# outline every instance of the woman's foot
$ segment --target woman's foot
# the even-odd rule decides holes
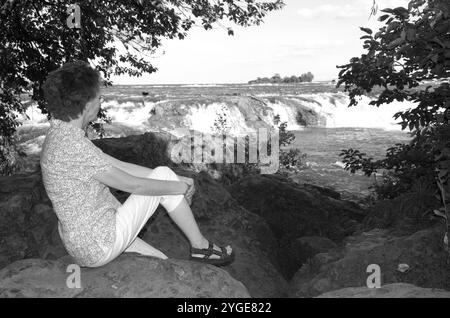
[[[234,261],[234,253],[230,245],[223,247],[210,242],[205,238],[200,244],[191,244],[191,252],[190,259],[193,260],[215,265],[218,266],[223,266],[228,265]]]

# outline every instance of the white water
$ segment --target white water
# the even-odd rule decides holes
[[[317,93],[315,94],[299,94],[295,96],[290,95],[287,99],[313,110],[326,117],[326,128],[348,127],[371,128],[380,128],[388,130],[400,130],[400,126],[393,117],[395,113],[415,106],[407,102],[395,102],[377,107],[368,104],[372,100],[367,97],[362,97],[358,105],[354,107],[347,107],[350,99],[343,93]],[[245,121],[245,117],[236,106],[231,106],[224,103],[218,103],[204,104],[190,109],[188,114],[183,121],[187,128],[207,133],[212,132],[219,113],[226,115],[228,128],[231,134],[240,134],[252,131]],[[148,102],[128,101],[120,103],[117,99],[110,99],[103,106],[114,123],[120,123],[138,128],[146,131],[149,127],[148,120],[151,111],[155,106],[155,102]],[[281,122],[288,122],[288,130],[300,130],[304,128],[296,122],[296,110],[294,106],[285,104],[279,101],[269,102],[266,97],[260,96],[272,110],[263,120],[268,124],[273,125],[273,116],[279,113]],[[26,109],[26,116],[15,113],[24,125],[47,124],[46,115],[41,114],[38,107],[34,104]]]
[[[130,102],[120,103],[116,100],[110,100],[104,104],[107,108],[107,114],[113,122],[122,123],[129,125],[135,126],[138,128],[145,128],[149,126],[147,122],[151,111],[154,107],[156,103],[150,102],[144,102],[144,105],[141,103]]]
[[[236,106],[230,107],[223,103],[213,103],[206,105],[202,105],[198,108],[191,108],[184,122],[188,128],[205,133],[211,133],[215,131],[214,126],[218,119],[218,114],[221,114],[227,120],[227,125],[224,127],[229,134],[236,135],[244,134],[253,131],[246,123],[243,115]]]
[[[272,108],[273,112],[270,117],[266,119],[271,125],[272,123],[274,115],[279,115],[280,117],[280,122],[286,122],[287,124],[287,129],[290,130],[301,130],[304,128],[296,122],[296,112],[293,108],[281,103],[270,103],[270,101],[267,105],[271,108]]]
[[[357,106],[352,107],[348,107],[349,99],[344,93],[321,93],[319,94],[303,94],[298,96],[312,100],[311,102],[301,101],[301,104],[316,111],[320,114],[324,115],[327,119],[326,128],[350,127],[367,128],[380,128],[388,130],[401,130],[401,126],[395,123],[399,121],[393,118],[395,113],[415,107],[414,103],[404,102],[393,102],[389,104],[384,104],[379,107],[374,106],[369,104],[372,99],[365,96],[362,97]],[[295,97],[290,99],[296,100]]]

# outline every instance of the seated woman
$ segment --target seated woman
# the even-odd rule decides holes
[[[135,252],[145,255],[168,259],[164,253],[138,238],[138,234],[160,204],[166,209],[170,217],[180,228],[189,240],[191,248],[190,259],[221,266],[230,264],[235,259],[231,246],[221,247],[208,241],[202,234],[194,218],[188,202],[193,194],[193,179],[176,175],[168,166],[160,166],[152,169],[121,161],[106,154],[92,143],[86,136],[85,130],[89,122],[96,120],[100,109],[101,97],[100,91],[101,81],[100,75],[86,63],[77,61],[69,63],[50,73],[43,86],[44,95],[51,115],[50,126],[43,145],[40,162],[44,185],[58,218],[58,230],[67,251],[81,266],[96,267],[109,263],[123,252]],[[122,204],[111,194],[108,187],[131,193],[127,200]]]

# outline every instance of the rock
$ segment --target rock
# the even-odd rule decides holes
[[[411,235],[395,237],[389,230],[376,229],[347,238],[344,245],[331,250],[326,253],[320,253],[315,256],[296,273],[290,283],[290,295],[294,297],[307,297],[316,296],[329,291],[356,286],[365,286],[367,279],[372,272],[367,272],[368,265],[373,264],[380,266],[382,285],[393,283],[407,283],[426,288],[430,287],[450,289],[450,270],[446,262],[447,254],[443,247],[442,240],[444,229],[441,225],[431,228],[419,231]],[[398,270],[398,264],[407,263],[411,269],[403,273]]]
[[[298,237],[309,236],[319,236],[328,238],[335,242],[339,242],[345,237],[359,229],[359,222],[364,218],[364,212],[355,203],[338,200],[326,195],[311,187],[295,183],[282,176],[276,175],[252,175],[241,179],[228,188],[232,196],[246,209],[264,218],[280,243],[280,259],[283,275],[288,279],[292,274],[292,270],[298,265],[298,261],[293,262],[285,248]]]
[[[33,258],[37,257],[55,259],[66,254],[58,233],[56,225],[58,220],[55,215],[42,183],[40,173],[34,173],[25,175],[17,175],[6,177],[0,177],[0,268],[17,260],[25,258]]]
[[[341,194],[338,192],[330,188],[322,187],[307,183],[303,183],[302,185],[306,188],[310,188],[314,189],[318,191],[322,194],[329,197],[339,200],[341,199]]]
[[[268,223],[278,239],[288,236],[292,238],[307,236],[322,236],[338,242],[358,229],[358,224],[364,217],[364,213],[358,205],[352,202],[338,200],[325,195],[311,187],[307,187],[293,182],[284,177],[277,175],[253,175],[244,178],[229,187],[230,194],[248,210],[263,217]]]
[[[305,107],[301,107],[301,105],[297,105],[297,110],[296,119],[297,123],[303,126],[311,126],[315,127],[322,126],[326,123],[326,119],[315,111],[311,109],[309,109]]]
[[[274,97],[270,97],[269,100],[271,103],[282,104],[291,115],[293,118],[295,115],[295,121],[298,125],[310,127],[326,127],[327,119],[325,115],[318,112],[309,105],[316,104],[320,107],[323,107],[318,102],[312,99],[305,98],[297,95],[295,98],[286,98],[279,96]]]
[[[386,284],[380,288],[354,287],[346,288],[325,293],[317,297],[319,298],[450,298],[450,292],[442,289],[426,288],[421,288],[411,284],[403,283]]]
[[[75,270],[69,266],[72,260],[68,257],[55,261],[49,261],[37,259],[29,259],[15,262],[0,271],[0,297],[71,297],[83,298],[88,297],[120,297],[183,298],[202,297],[209,298],[213,297],[226,298],[249,298],[249,293],[242,283],[234,279],[224,270],[214,266],[181,260],[162,260],[152,257],[147,257],[132,253],[127,253],[120,256],[114,261],[100,268],[81,268],[80,275],[80,288],[69,288],[68,286],[76,287]]]
[[[127,162],[138,164],[148,167],[154,167],[162,165],[173,166],[173,165],[170,159],[170,151],[171,139],[174,137],[169,133],[145,133],[141,135],[133,135],[121,138],[107,138],[91,140],[94,144],[105,152],[112,156]]]
[[[286,248],[287,252],[286,270],[289,280],[294,275],[301,266],[314,256],[319,253],[324,253],[337,246],[334,242],[329,239],[324,237],[313,236],[311,237],[302,237],[288,243]]]

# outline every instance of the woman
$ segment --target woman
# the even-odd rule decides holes
[[[40,162],[44,185],[58,218],[58,230],[67,251],[81,266],[96,267],[109,263],[123,252],[134,252],[167,260],[166,254],[136,237],[160,203],[165,208],[173,221],[177,224],[187,237],[191,246],[191,259],[220,266],[230,264],[235,259],[231,246],[221,247],[208,241],[200,231],[187,201],[193,194],[193,179],[176,175],[169,167],[161,166],[152,169],[121,161],[104,153],[87,138],[85,130],[89,122],[96,120],[100,109],[101,98],[100,91],[100,75],[86,63],[78,61],[65,64],[59,69],[50,73],[43,86],[44,95],[51,115],[50,126],[43,145]],[[122,204],[111,194],[108,187],[131,193],[127,200]]]

